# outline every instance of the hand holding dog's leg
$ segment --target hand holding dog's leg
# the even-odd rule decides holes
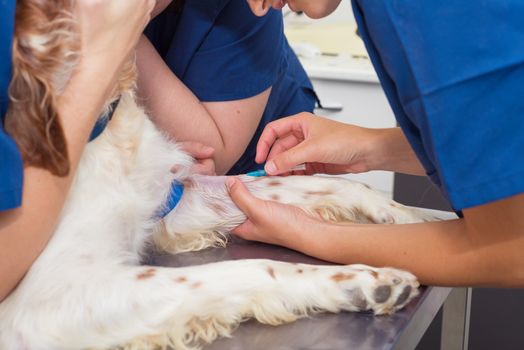
[[[322,222],[308,215],[300,208],[271,201],[265,201],[258,198],[251,194],[246,187],[240,180],[233,178],[229,178],[227,184],[231,198],[238,208],[247,215],[247,220],[231,232],[245,239],[281,245],[299,250],[304,243],[303,242],[308,236],[307,232],[318,229],[320,233]]]

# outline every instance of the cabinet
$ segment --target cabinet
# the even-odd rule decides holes
[[[340,121],[372,128],[394,127],[396,123],[393,113],[382,90],[375,72],[370,62],[362,42],[356,33],[356,24],[350,18],[336,17],[332,22],[314,22],[295,14],[286,15],[286,34],[291,45],[295,50],[311,80],[324,108],[315,110],[317,115]],[[350,175],[346,177],[366,183],[392,197],[393,192],[394,176],[393,172],[377,171],[367,173]]]

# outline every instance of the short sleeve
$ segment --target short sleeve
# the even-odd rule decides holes
[[[218,13],[210,15],[199,0],[188,0],[180,15],[164,13],[149,30],[149,37],[172,70],[201,101],[223,101],[247,98],[258,94],[271,87],[285,68],[285,39],[281,12],[272,10],[265,17],[257,17],[253,15],[245,0],[229,0]],[[177,32],[168,37],[161,27]],[[177,22],[176,28],[173,28],[173,22]],[[180,55],[189,57],[182,59]],[[187,50],[188,46],[195,49]]]
[[[374,54],[373,60],[400,123],[429,171],[435,171],[432,175],[456,210],[480,205],[512,196],[524,192],[524,97],[524,20],[524,3],[517,0],[488,0],[481,3],[446,0],[437,2],[395,1],[363,1],[355,1],[361,29],[366,32],[367,46]]]
[[[0,1],[0,122],[0,210],[5,210],[15,208],[21,205],[22,195],[23,169],[22,160],[16,144],[10,136],[5,133],[3,125],[8,103],[8,96],[7,92],[9,83],[11,76],[11,51],[14,20],[15,1]]]

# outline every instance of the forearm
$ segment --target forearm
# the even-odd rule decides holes
[[[400,128],[396,127],[397,128],[379,129],[373,130],[373,149],[370,153],[370,170],[384,170],[421,176],[425,175],[425,170],[419,161],[408,141]]]
[[[21,208],[0,213],[0,282],[0,301],[4,299],[16,285],[39,255],[52,235],[82,152],[91,131],[104,102],[106,91],[110,89],[113,74],[105,70],[95,70],[96,62],[90,62],[89,68],[82,67],[73,76],[64,93],[59,99],[57,108],[61,119],[68,146],[69,159],[71,166],[69,175],[65,177],[58,177],[45,170],[29,167],[24,170],[23,199]]]
[[[196,97],[180,80],[176,79],[170,69],[165,65],[152,45],[143,35],[139,42],[137,50],[137,64],[139,72],[138,86],[139,90],[139,95],[155,123],[164,131],[179,141],[196,141],[207,145],[215,149],[215,161],[223,157],[226,145],[218,127],[205,108]]]
[[[217,175],[226,173],[241,156],[254,133],[264,110],[270,92],[265,92],[251,99],[223,102],[201,103],[195,95],[177,78],[163,61],[147,38],[142,37],[138,45],[137,62],[139,73],[138,86],[140,96],[156,125],[179,141],[196,141],[211,147],[215,149],[214,157]]]
[[[297,241],[295,248],[318,258],[345,264],[362,263],[374,266],[388,266],[407,270],[416,275],[422,283],[426,285],[523,287],[521,251],[524,247],[524,240],[519,237],[488,242],[478,238],[478,234],[462,220],[456,220],[404,225],[349,225],[323,224],[316,230],[310,230]],[[491,232],[495,237],[500,232]]]

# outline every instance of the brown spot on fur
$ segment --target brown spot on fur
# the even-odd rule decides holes
[[[339,282],[352,279],[356,276],[352,273],[346,274],[339,272],[332,276],[331,277],[332,280],[338,283]]]
[[[304,273],[303,272],[303,270],[301,269],[297,269],[297,271],[296,272],[300,274]]]
[[[375,271],[371,270],[367,271],[376,279],[378,279],[378,273]]]
[[[270,181],[269,181],[267,185],[271,187],[279,186],[283,184],[280,181],[276,180],[272,180]]]
[[[183,276],[177,278],[176,277],[175,282],[179,283],[183,283],[187,282],[187,278]]]
[[[195,186],[195,185],[194,181],[190,179],[187,179],[183,181],[183,184],[185,189],[190,188]]]
[[[194,289],[196,289],[202,286],[203,283],[201,282],[193,282],[195,283],[191,284],[191,288]]]
[[[274,194],[270,196],[270,199],[274,201],[278,201],[280,200],[280,196],[276,194]]]
[[[334,193],[331,191],[326,190],[328,191],[305,191],[306,195],[310,195],[325,196],[331,195]]]
[[[94,263],[94,257],[91,255],[87,254],[83,254],[79,256],[80,260],[81,260],[86,263]]]
[[[156,272],[156,269],[154,268],[150,268],[142,272],[137,275],[137,279],[140,280],[146,279],[150,278],[154,276]]]
[[[213,203],[212,202],[211,207],[216,214],[223,215],[227,213],[227,211],[225,207],[219,203]]]
[[[272,267],[268,267],[267,270],[268,274],[274,279],[276,279],[275,272],[273,268]]]

